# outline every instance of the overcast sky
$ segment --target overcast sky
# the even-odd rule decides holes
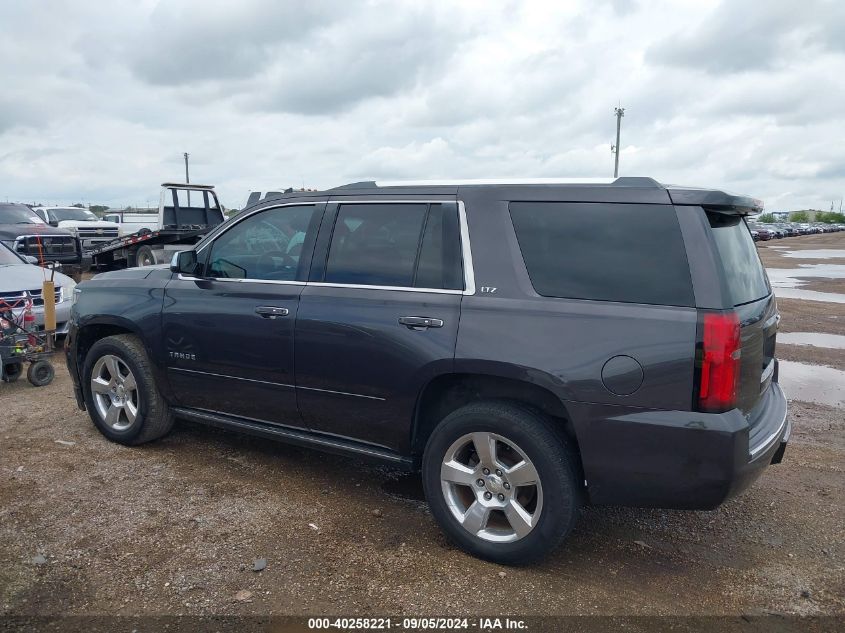
[[[29,202],[143,205],[158,198],[159,182],[183,179],[182,151],[190,151],[192,180],[216,185],[224,205],[241,207],[249,191],[295,186],[324,188],[362,179],[612,176],[615,105],[624,105],[620,174],[652,176],[664,182],[720,187],[764,198],[768,209],[827,208],[845,194],[845,8],[843,0],[645,0],[401,2],[397,1],[151,0],[2,0],[0,12],[0,199]]]

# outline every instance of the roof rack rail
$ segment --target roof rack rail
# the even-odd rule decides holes
[[[344,189],[374,188],[379,186],[376,181],[359,181],[357,182],[349,183],[342,185],[329,189],[330,191]]]
[[[282,197],[287,194],[295,193],[314,193],[319,190],[313,189],[294,189],[293,187],[289,187],[282,191],[268,191],[264,192],[260,191],[251,191],[243,208],[249,207],[255,204]]]
[[[652,188],[663,186],[652,178],[642,177],[620,177],[618,178],[503,178],[481,179],[456,179],[408,180],[362,181],[345,184],[331,189],[331,191],[349,189],[361,189],[391,187],[442,186],[516,185],[607,185]]]
[[[261,201],[266,201],[270,199],[278,197],[282,195],[282,192],[276,191],[271,191],[265,192],[263,196],[261,191],[254,191],[249,194],[245,207],[245,208],[254,205]]]
[[[189,183],[170,182],[166,182],[161,184],[162,187],[169,187],[190,189],[205,190],[209,190],[214,189],[214,185],[208,185]]]

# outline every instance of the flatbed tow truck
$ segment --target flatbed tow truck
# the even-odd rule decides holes
[[[207,233],[225,220],[224,216],[213,186],[182,183],[162,183],[161,188],[157,230],[142,229],[134,234],[123,236],[99,245],[85,254],[92,259],[92,268],[103,269],[112,269],[169,263],[173,253],[196,244]]]

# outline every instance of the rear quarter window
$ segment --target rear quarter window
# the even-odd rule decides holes
[[[666,205],[536,202],[511,202],[509,208],[515,231],[528,273],[535,291],[542,296],[662,305],[694,306],[694,299],[686,252],[674,208]]]
[[[765,272],[759,257],[752,237],[744,219],[740,216],[716,213],[707,213],[717,251],[722,264],[731,300],[734,306],[740,305],[764,298],[771,292]]]

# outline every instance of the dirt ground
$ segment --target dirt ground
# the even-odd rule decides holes
[[[41,390],[22,382],[0,385],[0,615],[319,614],[363,615],[584,614],[622,615],[801,614],[845,614],[845,415],[842,410],[794,401],[789,409],[794,433],[782,464],[770,467],[749,491],[712,512],[691,512],[594,507],[585,509],[571,538],[543,564],[507,569],[469,557],[449,544],[426,509],[418,477],[355,461],[180,422],[163,441],[132,449],[108,442],[75,405],[68,373],[58,357],[56,381]],[[784,330],[845,334],[845,305],[780,300]],[[786,239],[769,245],[803,248],[845,248],[845,233]],[[780,345],[783,358],[835,364],[829,350]],[[768,265],[782,258],[766,244],[759,249]],[[258,559],[267,559],[263,571],[252,571]]]

